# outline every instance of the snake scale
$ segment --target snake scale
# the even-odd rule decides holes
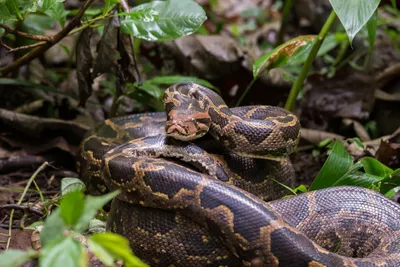
[[[287,193],[278,182],[293,186],[293,169],[287,157],[295,148],[299,139],[300,126],[296,117],[283,109],[267,106],[252,106],[229,109],[220,97],[210,89],[191,83],[173,85],[166,90],[164,97],[165,113],[148,113],[131,115],[107,120],[88,135],[81,145],[78,164],[78,169],[90,192],[100,194],[118,189],[122,192],[112,201],[107,228],[127,237],[134,252],[151,266],[230,266],[357,267],[400,266],[400,205],[375,192],[364,188],[345,186],[319,190],[273,201]]]

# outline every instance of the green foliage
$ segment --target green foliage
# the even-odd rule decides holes
[[[79,191],[84,192],[86,189],[86,187],[84,183],[80,179],[76,178],[72,178],[66,177],[67,178],[63,178],[61,182],[61,194],[64,195],[74,191]]]
[[[153,1],[153,2],[140,5],[131,9],[130,13],[126,14],[119,14],[127,16],[121,21],[121,27],[122,31],[138,38],[141,38],[150,41],[166,41],[171,40],[193,33],[198,30],[202,24],[207,18],[203,9],[195,2],[191,0],[169,0],[165,1]]]
[[[64,27],[66,17],[68,13],[65,9],[63,4],[64,0],[43,0],[42,9],[43,12],[48,15],[52,18],[56,20]]]
[[[0,254],[0,266],[3,267],[17,267],[21,266],[27,262],[38,257],[38,253],[34,250],[30,249],[26,251],[11,249],[8,250]]]
[[[310,190],[316,190],[329,187],[343,185],[349,185],[360,186],[376,190],[387,196],[393,196],[400,188],[400,169],[393,170],[371,157],[365,157],[354,163],[354,159],[352,157],[347,151],[342,143],[338,141],[335,141],[330,144],[331,150],[328,158],[315,179],[310,188]]]
[[[345,1],[341,0],[330,0],[331,5],[339,18],[347,33],[351,43],[357,33],[364,27],[371,18],[376,11],[381,0],[367,0],[369,1],[361,0],[349,0]],[[373,27],[373,24],[370,26]],[[375,26],[376,29],[376,23]]]
[[[87,228],[90,222],[101,208],[103,206],[117,195],[118,191],[97,197],[89,196],[84,197],[84,194],[80,191],[84,188],[72,178],[68,178],[66,181],[62,181],[63,196],[59,207],[48,216],[44,223],[43,229],[40,234],[42,250],[38,252],[31,250],[24,251],[14,250],[10,250],[0,254],[0,265],[4,263],[9,267],[18,266],[35,258],[39,258],[39,266],[47,267],[60,266],[70,267],[87,266],[88,262],[86,251],[82,245],[75,238],[84,232]],[[90,247],[93,251],[101,260],[105,260],[106,266],[111,266],[115,261],[120,260],[124,261],[125,266],[147,266],[132,254],[127,240],[119,235],[110,233],[95,234],[89,239]]]
[[[89,246],[94,253],[102,260],[102,262],[109,266],[114,262],[119,259],[123,260],[126,266],[134,266],[143,267],[147,265],[142,262],[136,257],[132,253],[130,249],[128,241],[126,239],[119,235],[111,233],[99,233],[97,234],[93,234],[88,241]]]

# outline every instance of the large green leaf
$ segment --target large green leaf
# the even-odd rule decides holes
[[[80,244],[75,240],[71,237],[67,237],[62,239],[56,239],[54,240],[43,248],[39,261],[39,267],[61,267],[59,266],[68,267],[79,267],[86,266],[82,264],[87,260],[87,256],[81,244]]]
[[[116,192],[109,193],[105,195],[99,196],[93,197],[95,196],[86,196],[85,201],[83,212],[81,214],[74,228],[77,232],[81,232],[87,229],[91,220],[94,218],[98,210],[100,209],[111,200],[120,193],[118,192],[120,191],[114,191]]]
[[[6,21],[10,19],[11,17],[11,15],[6,5],[2,3],[0,3],[0,21],[1,23]]]
[[[124,261],[124,266],[137,267],[144,267],[148,266],[135,256],[134,256],[129,246],[129,243],[127,239],[119,235],[112,233],[107,232],[105,233],[101,233],[93,234],[88,241],[89,246],[92,251],[97,255],[102,262],[109,266],[114,262],[121,259]]]
[[[370,19],[378,7],[380,0],[330,0],[331,5],[339,18],[345,29],[348,35],[350,42],[351,43],[355,36],[361,29]]]
[[[170,85],[180,83],[184,83],[191,82],[199,84],[207,87],[216,91],[220,93],[219,89],[206,80],[200,79],[196,77],[186,76],[174,75],[170,75],[172,76],[160,76],[154,77],[146,82],[161,85],[165,84],[166,85]]]
[[[61,217],[60,213],[60,209],[56,209],[51,215],[46,218],[43,229],[40,233],[40,237],[42,245],[45,246],[53,240],[55,239],[62,238],[63,236],[63,232],[68,229],[67,225],[65,224],[63,219]]]
[[[151,41],[165,41],[172,40],[197,31],[197,30],[207,18],[205,13],[201,6],[191,0],[168,0],[166,1],[156,1],[140,5],[131,9],[131,11],[121,22],[121,28],[123,32],[130,34],[136,37]]]
[[[79,219],[81,217],[84,207],[84,194],[80,191],[74,191],[64,196],[61,202],[60,207],[60,214],[66,224],[70,226],[74,225]]]
[[[58,21],[62,26],[64,26],[66,18],[67,13],[68,13],[65,9],[64,4],[64,0],[43,0],[42,11],[43,9],[44,13]]]
[[[343,176],[350,171],[352,166],[353,160],[349,153],[347,151],[342,143],[338,141],[333,142],[333,147],[328,158],[321,169],[317,176],[314,180],[310,188],[310,191],[329,187],[336,183]]]
[[[365,172],[368,174],[374,175],[379,177],[384,178],[394,172],[393,171],[393,170],[372,157],[365,157],[360,160],[360,163],[363,167]]]
[[[3,267],[16,267],[21,266],[32,259],[37,257],[39,253],[38,252],[31,249],[29,249],[26,251],[11,249],[8,250],[1,253],[0,254],[0,266]]]

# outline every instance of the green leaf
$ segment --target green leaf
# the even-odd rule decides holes
[[[345,0],[347,1],[339,0],[329,0],[332,6],[338,17],[345,29],[349,38],[351,44],[355,36],[364,26],[370,19],[379,6],[380,0]]]
[[[138,86],[138,89],[145,92],[153,97],[157,99],[160,99],[164,93],[164,90],[163,90],[157,86],[154,85],[148,82],[144,82],[141,86]]]
[[[19,20],[22,20],[23,18],[19,10],[19,7],[18,0],[6,0],[5,3],[6,6],[10,14],[18,17]]]
[[[397,9],[397,0],[391,0],[391,1],[393,8]]]
[[[220,90],[209,82],[205,80],[194,77],[186,76],[173,75],[169,76],[158,76],[151,79],[146,82],[153,84],[161,85],[165,84],[166,85],[170,85],[180,83],[184,83],[191,82],[196,83],[214,90],[220,93]]]
[[[66,177],[61,180],[61,195],[65,195],[71,192],[76,191],[80,191],[82,192],[86,190],[86,187],[82,180],[81,180],[77,178],[72,178]]]
[[[67,238],[56,239],[52,242],[43,247],[39,262],[39,267],[61,267],[59,266],[68,267],[82,267],[84,262],[87,261],[87,256],[81,244],[79,243],[71,237],[65,237]]]
[[[70,226],[74,225],[78,221],[81,216],[84,209],[84,194],[80,191],[74,191],[70,193],[66,195],[65,195],[61,201],[60,208],[61,212],[60,214],[66,224]]]
[[[376,35],[377,22],[378,14],[377,16],[378,10],[376,10],[372,16],[368,21],[367,26],[369,43],[370,47],[370,51],[373,51]]]
[[[119,191],[114,191],[114,192],[106,194],[107,195],[97,196],[87,196],[85,199],[84,208],[82,214],[76,224],[74,228],[77,232],[82,232],[88,228],[90,221],[94,218],[97,213],[98,209],[99,210],[106,204],[116,196],[119,194]]]
[[[341,177],[338,181],[333,184],[333,186],[350,185],[354,186],[358,186],[368,188],[370,188],[372,184],[376,183],[382,180],[381,179],[381,178],[376,176],[359,171],[355,171],[353,172],[349,172]]]
[[[64,0],[43,0],[42,9],[44,13],[58,21],[63,28],[64,26],[66,18],[66,17],[68,13],[65,9],[64,4]]]
[[[390,190],[386,193],[385,194],[386,197],[391,199],[392,198],[394,197],[396,193],[400,191],[400,186],[398,186]]]
[[[45,246],[54,239],[62,238],[63,236],[63,232],[68,229],[67,225],[64,222],[60,214],[60,209],[56,209],[45,221],[43,229],[40,233],[40,237],[42,245],[43,246]]]
[[[272,50],[268,53],[262,56],[255,61],[253,65],[253,74],[254,78],[257,78],[259,74],[266,70],[270,70],[274,68],[282,67],[289,64],[294,61],[298,61],[299,57],[305,58],[311,50],[312,44],[315,37],[314,35],[307,35],[305,36],[299,36],[279,46]]]
[[[352,165],[353,161],[352,157],[350,155],[347,151],[342,143],[338,141],[333,142],[333,147],[328,158],[321,169],[317,176],[314,180],[310,188],[310,191],[324,188],[329,187],[336,183],[341,177],[349,171]]]
[[[0,267],[17,267],[21,266],[26,263],[35,258],[38,257],[38,252],[34,251],[35,250],[30,249],[26,251],[12,249],[8,249],[10,250],[5,251],[0,254]]]
[[[88,241],[89,247],[101,260],[101,261],[109,266],[111,266],[114,261],[122,259],[124,262],[124,266],[139,267],[143,267],[148,266],[135,256],[134,256],[129,246],[129,243],[127,239],[119,235],[109,232],[103,233],[93,234]]]
[[[196,32],[198,29],[207,18],[203,8],[195,2],[191,0],[169,0],[165,1],[154,1],[150,3],[146,3],[133,8],[121,22],[121,28],[123,32],[149,41],[168,41]]]
[[[105,5],[103,11],[103,15],[107,14],[111,9],[113,5],[117,3],[119,1],[117,0],[105,0],[104,3],[105,1]]]
[[[365,157],[360,160],[360,163],[363,167],[366,173],[377,176],[383,178],[389,175],[394,171],[377,160],[371,157]]]
[[[0,22],[2,23],[10,19],[11,17],[11,15],[6,5],[2,3],[0,3]]]

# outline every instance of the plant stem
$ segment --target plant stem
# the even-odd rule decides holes
[[[323,26],[314,43],[309,54],[305,63],[302,68],[300,73],[298,77],[292,86],[289,96],[285,105],[285,109],[293,112],[296,100],[298,95],[311,68],[313,62],[318,52],[320,47],[330,28],[334,22],[336,18],[336,13],[332,10],[328,18]]]
[[[248,85],[243,93],[240,97],[235,106],[236,107],[238,107],[240,105],[244,98],[247,94],[251,87],[252,87],[256,80],[256,78],[254,78]]]
[[[282,14],[282,16],[280,28],[276,41],[275,46],[276,47],[283,43],[284,41],[284,34],[289,18],[290,12],[292,9],[294,2],[294,0],[286,0],[284,6]]]
[[[17,205],[21,205],[22,202],[29,188],[33,181],[36,177],[42,170],[48,166],[48,162],[44,162],[32,175],[28,181],[17,203]],[[13,218],[14,213],[14,209],[12,209],[10,213],[9,226],[8,237],[7,241],[6,250],[8,250],[11,240],[11,234]]]

